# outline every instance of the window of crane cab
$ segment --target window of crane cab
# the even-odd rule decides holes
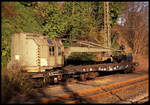
[[[53,41],[51,40],[47,40],[47,41],[49,45],[53,45]]]
[[[52,47],[49,47],[49,54],[50,56],[54,56],[55,55],[54,46],[50,46]]]
[[[62,55],[61,48],[62,47],[58,46],[58,56]]]
[[[60,40],[58,40],[56,41],[58,50],[58,56],[61,56],[62,54],[61,44]]]

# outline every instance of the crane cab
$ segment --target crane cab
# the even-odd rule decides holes
[[[64,64],[64,48],[62,43],[60,39],[50,39],[45,36],[39,35],[41,34],[29,33],[17,33],[13,35],[12,34],[11,49],[11,60],[9,64],[9,65],[13,66],[15,62],[19,62],[20,66],[21,64],[22,69],[28,72],[43,72],[47,69],[52,69],[56,67],[62,67]]]

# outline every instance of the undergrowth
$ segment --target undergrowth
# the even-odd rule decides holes
[[[32,86],[30,81],[26,79],[25,80],[25,75],[21,72],[21,68],[19,67],[17,66],[19,65],[13,65],[11,69],[4,69],[0,72],[2,73],[1,77],[2,75],[1,80],[1,89],[2,103],[9,103],[10,100],[15,97],[19,95],[23,95],[23,94],[25,95],[31,92],[32,90]]]

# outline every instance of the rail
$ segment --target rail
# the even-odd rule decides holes
[[[55,101],[58,101],[64,99],[64,100],[68,98],[74,97],[75,95],[82,96],[84,99],[89,100],[94,99],[98,97],[102,97],[106,95],[112,94],[116,94],[115,93],[122,90],[122,91],[126,91],[124,90],[135,87],[143,84],[148,83],[148,75],[143,75],[145,76],[135,78],[130,80],[120,82],[112,84],[106,86],[102,86],[90,89],[79,91],[78,91],[75,93],[66,94],[58,97],[53,97],[41,100],[39,101],[41,102],[29,102],[30,104],[34,103],[32,104],[37,103],[43,104],[50,103],[55,103]],[[72,104],[79,103],[80,101],[80,99],[76,99],[74,100],[64,102],[67,104]],[[96,92],[98,93],[93,95],[87,96],[87,95],[91,93],[93,93]],[[105,92],[99,93],[100,90],[105,90]]]

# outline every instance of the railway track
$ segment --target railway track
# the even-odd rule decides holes
[[[34,103],[32,104],[38,103],[42,104],[51,103],[60,103],[71,104],[82,103],[86,102],[85,103],[89,102],[89,100],[94,100],[100,98],[106,97],[112,95],[116,97],[118,97],[119,100],[122,101],[124,100],[120,98],[122,97],[119,97],[116,93],[121,91],[125,91],[132,88],[136,87],[141,86],[148,83],[148,75],[146,75],[132,79],[121,82],[116,83],[104,86],[96,87],[91,89],[81,90],[83,91],[78,91],[74,93],[67,94],[57,97],[53,97],[41,100],[38,102],[29,102],[30,104]]]

